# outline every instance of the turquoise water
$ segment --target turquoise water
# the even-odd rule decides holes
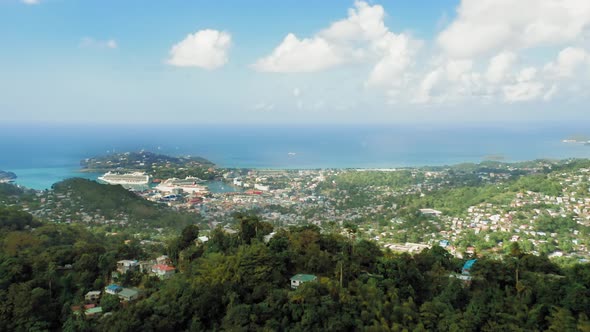
[[[17,174],[17,180],[14,182],[25,187],[39,190],[48,189],[55,183],[71,177],[78,177],[92,180],[96,180],[100,174],[92,173],[85,173],[79,172],[79,168],[63,167],[52,167],[48,168],[30,168],[14,169],[15,174]]]
[[[36,189],[47,189],[55,182],[74,176],[95,178],[96,174],[78,173],[79,163],[84,158],[116,152],[146,150],[172,155],[197,155],[207,158],[221,167],[240,168],[378,168],[435,165],[447,165],[465,162],[480,162],[490,155],[502,155],[505,161],[519,161],[543,158],[561,159],[573,157],[590,159],[590,146],[564,143],[560,141],[573,135],[590,135],[590,123],[574,124],[542,124],[487,126],[434,126],[430,125],[346,126],[188,126],[151,127],[147,126],[100,126],[33,125],[9,126],[0,124],[0,170],[13,171],[18,175],[17,183]],[[220,184],[218,190],[224,190]]]
[[[18,177],[15,183],[31,189],[41,190],[50,189],[53,184],[62,180],[74,177],[83,178],[96,181],[97,179],[103,173],[95,173],[79,172],[79,168],[73,168],[62,167],[60,168],[41,168],[19,169],[14,170]],[[208,187],[211,192],[215,193],[238,192],[244,191],[243,189],[229,185],[221,181],[207,181],[203,184]]]
[[[15,183],[28,188],[39,190],[50,189],[53,184],[59,181],[74,177],[78,177],[96,181],[97,179],[103,173],[95,173],[79,172],[79,169],[75,168],[60,167],[62,168],[41,168],[19,169],[14,170],[18,177]],[[229,185],[221,181],[207,181],[203,184],[208,187],[211,192],[215,193],[238,192],[244,191],[243,189]]]
[[[209,191],[213,193],[218,193],[237,192],[241,192],[245,191],[242,188],[229,185],[221,181],[207,181],[203,184],[208,187]]]

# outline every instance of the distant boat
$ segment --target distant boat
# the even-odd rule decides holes
[[[102,176],[98,177],[98,180],[105,182],[109,184],[118,184],[137,185],[141,185],[148,184],[150,180],[149,175],[141,172],[136,172],[123,174],[119,174],[111,172],[107,172]]]
[[[288,156],[294,156],[297,154],[294,152],[288,152]]]

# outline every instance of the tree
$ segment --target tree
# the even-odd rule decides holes
[[[101,306],[103,310],[103,312],[110,312],[119,310],[120,306],[120,301],[118,295],[108,294],[105,293],[102,297],[100,303]]]

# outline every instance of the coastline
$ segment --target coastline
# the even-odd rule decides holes
[[[32,189],[39,190],[49,189],[57,182],[70,178],[78,177],[87,179],[97,181],[99,176],[103,175],[108,169],[101,170],[97,169],[81,169],[79,167],[57,167],[25,168],[13,169],[11,172],[19,174],[18,178],[13,183]],[[340,170],[357,171],[361,172],[366,171],[373,171],[392,172],[410,169],[428,169],[452,167],[465,164],[496,163],[506,165],[540,161],[551,162],[556,162],[575,159],[582,160],[590,160],[590,158],[581,158],[574,157],[570,158],[542,158],[530,160],[518,161],[508,161],[504,160],[500,161],[485,160],[481,159],[477,161],[467,161],[451,163],[422,165],[409,165],[389,167],[378,166],[374,167],[312,167],[306,168],[296,167],[292,168],[278,167],[219,167],[217,168],[230,170],[247,169],[251,169],[259,171],[294,171],[317,170]]]

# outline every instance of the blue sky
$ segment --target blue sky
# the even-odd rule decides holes
[[[590,120],[587,109],[590,74],[590,4],[585,0],[523,0],[516,3],[510,0],[330,1],[146,1],[0,0],[0,116],[5,122],[110,123],[305,123],[502,122]]]

